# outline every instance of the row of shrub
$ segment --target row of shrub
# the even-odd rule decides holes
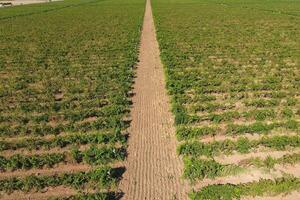
[[[241,199],[246,196],[253,196],[276,195],[282,193],[287,193],[294,190],[299,190],[300,186],[300,179],[298,178],[287,176],[288,177],[278,178],[274,180],[262,179],[257,182],[252,182],[234,185],[235,184],[219,184],[211,185],[204,187],[198,192],[192,192],[189,197],[193,200],[231,200],[235,199],[237,200]]]
[[[228,124],[226,127],[225,134],[228,135],[241,135],[247,133],[257,133],[259,134],[268,133],[274,129],[279,128],[283,128],[287,130],[299,131],[299,122],[293,120],[289,120],[285,122],[279,122],[267,123],[257,122],[247,125],[232,124]],[[198,128],[194,128],[187,126],[177,127],[176,134],[178,140],[186,140],[196,138],[200,138],[203,136],[213,136],[218,134],[222,131],[216,126],[203,126]]]
[[[113,193],[98,193],[90,194],[86,193],[88,194],[80,194],[64,197],[54,197],[47,199],[50,200],[112,200],[117,199],[118,195],[119,194]]]
[[[71,109],[73,110],[68,109],[63,111],[52,113],[49,112],[36,115],[29,114],[25,115],[18,114],[2,115],[0,117],[0,123],[2,122],[18,124],[25,125],[32,124],[47,123],[51,121],[54,117],[57,120],[63,121],[78,122],[90,117],[102,117],[117,116],[121,114],[124,114],[127,110],[126,106],[122,105],[109,105],[99,108],[98,106],[95,108],[89,108]]]
[[[4,191],[10,193],[17,190],[24,191],[29,191],[34,189],[38,191],[48,187],[67,186],[77,189],[82,189],[88,184],[93,188],[97,189],[101,189],[110,187],[116,182],[117,178],[117,173],[115,169],[108,167],[101,167],[91,171],[83,172],[68,173],[56,174],[48,176],[38,175],[31,175],[24,178],[16,178],[16,177],[5,179],[0,180],[0,191]]]
[[[278,136],[266,137],[266,136],[256,140],[249,140],[248,138],[242,137],[235,141],[228,139],[221,141],[216,141],[208,143],[203,143],[199,141],[189,141],[184,143],[179,146],[177,150],[179,154],[183,155],[200,156],[202,155],[210,157],[222,153],[227,154],[231,154],[236,151],[240,153],[247,153],[259,147],[266,147],[271,149],[280,150],[284,150],[290,147],[293,148],[300,147],[300,136],[288,136]]]
[[[86,150],[82,151],[81,152],[78,148],[74,148],[70,151],[72,152],[42,154],[32,155],[26,155],[16,154],[10,157],[6,157],[0,156],[0,170],[4,171],[9,170],[24,169],[39,168],[48,167],[52,167],[57,164],[62,163],[70,162],[71,161],[79,163],[83,162],[92,165],[99,165],[106,164],[115,160],[124,160],[126,155],[126,151],[123,147],[119,148],[111,147],[100,147],[92,146]]]
[[[276,164],[280,164],[285,165],[290,164],[292,165],[300,162],[300,153],[295,153],[293,154],[287,154],[279,158],[274,158],[270,156],[264,159],[257,157],[243,160],[238,163],[238,165],[234,164],[223,164],[219,163],[213,159],[204,159],[192,157],[191,158],[185,157],[184,160],[184,177],[192,181],[199,180],[206,178],[213,178],[221,176],[233,175],[239,173],[246,171],[247,167],[252,166],[256,166],[254,167],[260,168],[273,169]]]
[[[77,144],[75,145],[96,144],[109,144],[107,143],[114,144],[120,142],[121,144],[125,144],[127,140],[126,135],[121,133],[120,129],[115,129],[117,130],[105,132],[97,131],[85,133],[82,132],[78,133],[63,135],[56,136],[50,139],[41,138],[37,138],[31,137],[33,138],[22,139],[10,141],[0,141],[0,151],[9,150],[14,150],[23,148],[31,150],[37,150],[42,148],[47,149],[58,147],[62,148],[67,146]]]
[[[85,132],[95,130],[114,128],[124,128],[128,126],[128,124],[126,121],[122,120],[123,116],[111,116],[113,117],[99,118],[98,118],[94,121],[84,121],[80,123],[74,123],[70,122],[64,123],[58,123],[57,125],[53,126],[52,126],[48,124],[37,124],[29,126],[25,126],[19,125],[15,126],[7,125],[1,125],[0,128],[0,136],[5,136],[28,135],[34,135],[41,136],[53,134],[51,135],[57,135],[63,132]]]

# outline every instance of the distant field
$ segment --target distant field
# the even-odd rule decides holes
[[[45,0],[0,0],[0,2],[2,1],[4,2],[11,3],[12,6],[17,6],[22,5],[33,4],[48,3],[58,1],[63,1],[61,0],[51,0],[53,1]]]
[[[190,181],[195,191],[191,193],[191,199],[239,199],[246,196],[275,196],[300,189],[300,134],[300,1],[254,0],[232,0],[226,1],[198,0],[153,0],[152,3],[159,44],[167,78],[167,87],[172,99],[172,105],[177,128],[176,134],[179,141],[178,152],[184,159],[185,168],[183,176]],[[292,195],[289,199],[298,199]]]
[[[92,1],[84,1],[72,0],[69,0],[65,1],[58,1],[48,2],[45,6],[44,3],[32,4],[28,4],[20,6],[13,7],[6,7],[5,9],[1,9],[0,16],[0,20],[3,19],[19,16],[29,15],[36,14],[40,14],[44,12],[58,11],[58,10],[67,8],[72,7],[76,7],[83,4],[89,3]]]
[[[133,81],[133,67],[137,60],[137,51],[144,8],[144,1],[134,0],[110,0],[106,1],[96,0],[89,1],[79,0],[67,0],[62,2],[6,8],[0,10],[0,149],[0,199],[48,199],[107,199],[117,196],[116,185],[124,170],[121,162],[126,155],[126,144],[127,138],[125,130],[128,126],[127,118],[130,102],[128,93]]]

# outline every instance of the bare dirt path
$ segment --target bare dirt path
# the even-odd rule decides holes
[[[163,67],[159,55],[159,49],[156,37],[151,7],[150,0],[147,0],[145,15],[142,33],[139,60],[134,88],[133,107],[131,111],[132,119],[130,130],[130,134],[128,152],[129,154],[125,164],[126,170],[124,177],[120,184],[120,188],[125,194],[123,199],[134,200],[173,200],[178,199],[183,200],[187,199],[188,185],[182,178],[183,163],[176,153],[176,147],[175,128],[173,127],[174,121],[170,108],[169,98],[166,93]]]

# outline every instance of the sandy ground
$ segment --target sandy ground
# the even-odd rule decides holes
[[[151,8],[150,0],[147,0],[146,9],[142,33],[139,60],[136,73],[136,77],[134,88],[133,107],[131,111],[132,119],[130,130],[130,134],[128,151],[129,155],[125,163],[127,172],[126,170],[124,177],[120,184],[120,188],[125,194],[124,199],[131,200],[165,200],[178,199],[182,200],[187,199],[188,185],[181,177],[183,169],[183,163],[176,153],[176,148],[177,142],[175,136],[174,120],[171,112],[169,99],[166,92],[163,68],[159,55],[159,49],[156,37]]]
[[[9,1],[0,1],[1,2],[11,2],[13,6],[22,5],[29,4],[44,3],[50,2],[49,0],[15,0],[11,1],[7,0]],[[62,1],[60,0],[52,0],[51,2],[58,1]]]
[[[13,171],[1,172],[0,173],[0,180],[9,178],[13,177],[17,177],[19,178],[28,176],[33,175],[37,175],[50,176],[55,174],[66,173],[74,173],[78,172],[87,171],[91,170],[93,168],[89,165],[85,164],[78,164],[73,163],[69,164],[61,164],[57,165],[54,167],[50,168],[34,169],[24,170],[22,169]]]
[[[300,192],[296,191],[286,194],[281,194],[277,196],[269,197],[247,197],[241,199],[243,200],[299,200],[300,198]]]
[[[9,194],[0,195],[0,199],[3,200],[48,200],[51,196],[51,198],[56,197],[65,197],[69,196],[74,195],[77,193],[75,190],[65,187],[61,186],[58,187],[48,188],[42,192],[38,193],[34,192],[28,192],[16,191],[11,194],[7,195]]]

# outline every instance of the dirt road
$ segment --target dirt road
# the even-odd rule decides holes
[[[125,193],[124,199],[133,200],[165,200],[178,199],[182,200],[187,199],[187,193],[188,191],[187,184],[181,177],[183,168],[183,164],[176,152],[176,143],[174,121],[170,108],[169,98],[166,93],[163,67],[159,55],[159,48],[156,38],[150,1],[147,1],[142,33],[139,60],[136,73],[137,77],[135,81],[134,88],[133,107],[131,111],[132,119],[130,130],[130,134],[128,151],[129,155],[126,161],[126,171],[120,185],[120,189]]]

